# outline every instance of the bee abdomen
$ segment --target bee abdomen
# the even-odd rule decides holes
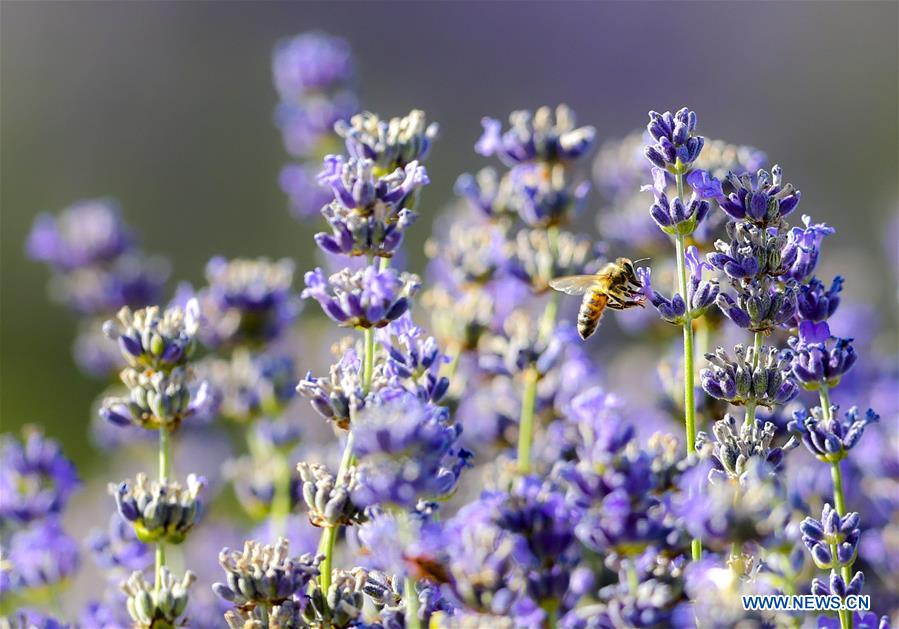
[[[593,291],[585,295],[582,301],[577,320],[577,330],[582,339],[586,340],[594,333],[598,326],[608,299],[606,295],[597,291]]]

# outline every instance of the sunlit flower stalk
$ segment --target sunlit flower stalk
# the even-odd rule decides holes
[[[691,199],[684,199],[684,177],[698,157],[705,142],[705,138],[695,133],[698,118],[694,112],[683,107],[675,113],[667,112],[660,114],[653,111],[649,113],[650,120],[647,129],[654,142],[645,147],[644,154],[654,166],[654,188],[657,200],[651,211],[652,217],[664,232],[674,237],[676,262],[676,290],[683,300],[684,312],[677,320],[682,327],[683,339],[684,424],[687,457],[691,456],[696,450],[696,417],[693,319],[701,315],[700,308],[693,303],[687,271],[686,237],[693,233],[708,213],[710,204],[697,198],[695,191]],[[676,187],[676,197],[669,205],[664,192],[666,171],[674,176]],[[701,557],[701,541],[695,538],[692,542],[692,557],[697,562]]]

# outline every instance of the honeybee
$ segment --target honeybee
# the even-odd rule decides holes
[[[633,262],[629,258],[620,257],[613,262],[608,263],[594,275],[576,275],[552,279],[549,283],[553,289],[571,295],[584,295],[577,318],[577,330],[582,339],[586,340],[595,332],[606,307],[618,310],[622,310],[636,306],[642,307],[644,296],[638,291],[643,287],[638,279]]]

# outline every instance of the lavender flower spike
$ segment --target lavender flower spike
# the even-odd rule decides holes
[[[813,455],[825,462],[833,463],[841,461],[858,442],[862,436],[867,425],[879,421],[879,415],[869,408],[863,417],[859,417],[858,407],[853,407],[840,418],[837,412],[838,407],[832,407],[826,417],[819,406],[811,409],[811,416],[804,408],[794,412],[793,419],[788,425],[788,430],[798,433],[803,443]]]
[[[790,374],[790,356],[779,356],[776,347],[761,347],[757,368],[753,369],[756,351],[754,347],[746,349],[741,345],[736,345],[733,359],[720,347],[713,353],[705,354],[710,365],[700,371],[700,378],[703,390],[716,399],[725,400],[732,404],[741,405],[752,403],[769,407],[782,405],[796,397],[800,390]]]
[[[133,523],[137,537],[145,543],[160,542],[179,544],[185,539],[187,533],[198,521],[202,512],[202,504],[198,497],[206,483],[205,478],[190,474],[187,478],[186,488],[174,481],[150,481],[146,474],[138,473],[134,482],[125,481],[117,485],[109,485],[110,492],[115,498],[119,512],[123,519]]]
[[[781,168],[775,164],[770,174],[764,170],[759,170],[755,177],[745,174],[738,176],[733,173],[728,173],[727,180],[734,190],[726,198],[719,201],[720,208],[734,219],[752,222],[760,226],[780,225],[784,216],[789,215],[798,205],[802,194],[791,185],[783,183],[783,173]]]
[[[857,555],[861,532],[859,526],[860,518],[858,513],[852,512],[841,517],[837,511],[828,504],[824,504],[821,519],[817,520],[810,517],[805,518],[800,525],[803,542],[808,549],[815,563],[820,569],[837,568],[843,565],[852,565]],[[836,557],[832,552],[835,547]]]
[[[705,141],[703,137],[695,134],[697,123],[696,113],[684,107],[675,113],[667,112],[663,114],[653,111],[649,112],[650,121],[646,128],[655,143],[647,146],[644,150],[645,157],[657,167],[675,174],[687,172],[692,164],[699,156]]]
[[[400,273],[393,269],[378,270],[373,266],[368,266],[356,272],[345,269],[326,279],[321,269],[317,268],[305,275],[306,288],[300,295],[304,298],[312,298],[319,302],[326,314],[342,327],[376,328],[384,326],[404,313],[408,308],[409,300],[417,291],[420,285],[418,277],[408,273]]]
[[[140,369],[147,367],[166,372],[185,364],[190,357],[195,347],[195,340],[200,324],[200,311],[198,301],[191,298],[183,310],[176,306],[161,312],[157,305],[135,311],[125,307],[120,310],[116,319],[107,321],[103,327],[104,333],[110,338],[118,341],[122,354],[131,366]]]
[[[806,389],[816,390],[823,385],[831,388],[837,385],[842,377],[856,364],[857,356],[852,345],[852,339],[847,339],[832,337],[827,322],[801,321],[799,325],[799,336],[790,338],[788,342],[794,353],[793,364],[793,372],[797,380],[803,384]]]
[[[373,160],[375,167],[375,172],[379,176],[393,172],[398,168],[404,169],[410,163],[416,161],[424,161],[430,151],[431,145],[438,135],[439,127],[436,123],[427,124],[424,111],[413,110],[406,117],[381,120],[375,113],[363,112],[352,117],[349,122],[339,121],[335,124],[335,132],[344,139],[347,151],[352,158]]]
[[[549,163],[574,161],[586,154],[594,143],[596,131],[592,126],[576,127],[576,119],[571,109],[564,104],[558,106],[554,111],[549,107],[541,107],[533,114],[524,110],[516,111],[509,115],[510,129],[502,134],[502,122],[491,118],[483,118],[484,133],[475,145],[475,152],[485,156],[496,155],[503,163],[510,167],[521,164],[537,162]]]
[[[221,599],[243,608],[252,608],[259,604],[269,605],[282,603],[297,594],[302,595],[312,578],[318,574],[318,559],[308,554],[295,558],[289,557],[289,542],[281,537],[275,545],[261,545],[253,541],[246,541],[242,552],[225,548],[220,552],[219,561],[227,576],[226,582],[213,584],[213,590]]]

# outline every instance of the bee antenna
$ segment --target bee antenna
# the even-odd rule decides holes
[[[644,261],[648,261],[652,259],[649,257],[644,257],[646,258],[639,259],[633,262],[634,265]]]

